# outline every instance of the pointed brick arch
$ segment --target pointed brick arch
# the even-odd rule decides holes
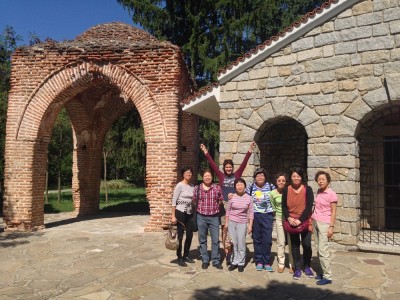
[[[107,81],[121,89],[123,97],[132,101],[142,118],[146,139],[151,138],[155,138],[163,140],[167,138],[167,133],[165,130],[164,118],[159,105],[146,85],[139,78],[123,67],[110,64],[99,65],[93,62],[81,62],[68,65],[53,73],[40,84],[34,91],[27,102],[19,118],[18,125],[15,135],[15,139],[31,139],[38,136],[41,132],[40,127],[41,124],[35,120],[42,120],[46,113],[52,116],[53,120],[57,115],[59,110],[76,94],[93,85],[93,80],[103,80]],[[55,109],[56,113],[48,111]]]

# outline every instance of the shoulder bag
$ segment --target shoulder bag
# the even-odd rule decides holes
[[[179,242],[178,238],[177,227],[172,224],[170,224],[168,230],[167,235],[166,233],[165,247],[170,250],[177,250],[179,246]]]

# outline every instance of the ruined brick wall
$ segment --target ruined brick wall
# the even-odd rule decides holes
[[[180,113],[179,103],[191,92],[193,87],[186,69],[182,68],[183,63],[179,48],[167,42],[160,42],[143,31],[121,23],[110,23],[93,27],[75,40],[66,42],[49,42],[29,47],[17,48],[12,58],[11,87],[7,120],[4,212],[7,229],[30,230],[43,227],[43,196],[47,158],[47,148],[53,125],[61,108],[65,106],[72,122],[74,137],[73,194],[76,211],[79,215],[96,214],[99,208],[99,195],[100,175],[104,137],[114,121],[134,107],[139,111],[143,124],[147,149],[146,176],[147,199],[150,203],[151,215],[147,230],[159,230],[170,222],[170,207],[173,188],[177,181],[178,159],[181,155],[178,142],[180,133],[178,121]],[[189,122],[188,127],[192,133],[196,122]]]
[[[360,170],[358,137],[358,129],[377,113],[387,114],[386,109],[400,105],[400,41],[400,9],[398,1],[368,0],[361,2],[320,26],[314,28],[305,35],[229,81],[221,87],[221,119],[220,126],[221,134],[220,157],[221,161],[235,153],[237,158],[235,163],[239,163],[251,140],[262,136],[266,123],[271,124],[276,123],[285,118],[294,119],[303,126],[307,135],[307,170],[310,182],[315,192],[317,187],[313,179],[315,172],[320,169],[328,170],[332,177],[332,187],[338,194],[339,199],[335,232],[335,241],[347,245],[357,245],[360,226]],[[250,166],[246,170],[247,179],[252,180],[250,176],[252,171],[257,164],[257,160],[250,160]],[[393,131],[400,136],[399,126]],[[263,146],[258,143],[259,150],[263,153]],[[234,134],[237,138],[231,139]]]

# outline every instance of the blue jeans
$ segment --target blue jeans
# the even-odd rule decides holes
[[[202,256],[202,262],[208,264],[210,260],[207,249],[207,239],[208,231],[210,231],[211,237],[212,246],[211,251],[211,260],[213,265],[220,264],[219,239],[219,218],[218,214],[210,216],[204,215],[197,213],[198,235],[200,248],[200,252]]]
[[[254,249],[254,258],[256,265],[259,264],[265,265],[270,264],[270,260],[272,243],[273,216],[272,213],[254,213],[253,233],[252,234]]]

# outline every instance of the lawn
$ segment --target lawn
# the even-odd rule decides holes
[[[149,205],[146,199],[145,188],[136,188],[133,187],[129,188],[108,189],[108,205],[105,201],[105,194],[104,190],[100,190],[100,210],[106,212],[118,212],[141,213],[149,213]],[[66,191],[61,193],[61,199],[58,204],[58,194],[53,192],[48,194],[49,199],[49,203],[44,205],[44,212],[48,213],[69,212],[74,210],[71,191]]]

